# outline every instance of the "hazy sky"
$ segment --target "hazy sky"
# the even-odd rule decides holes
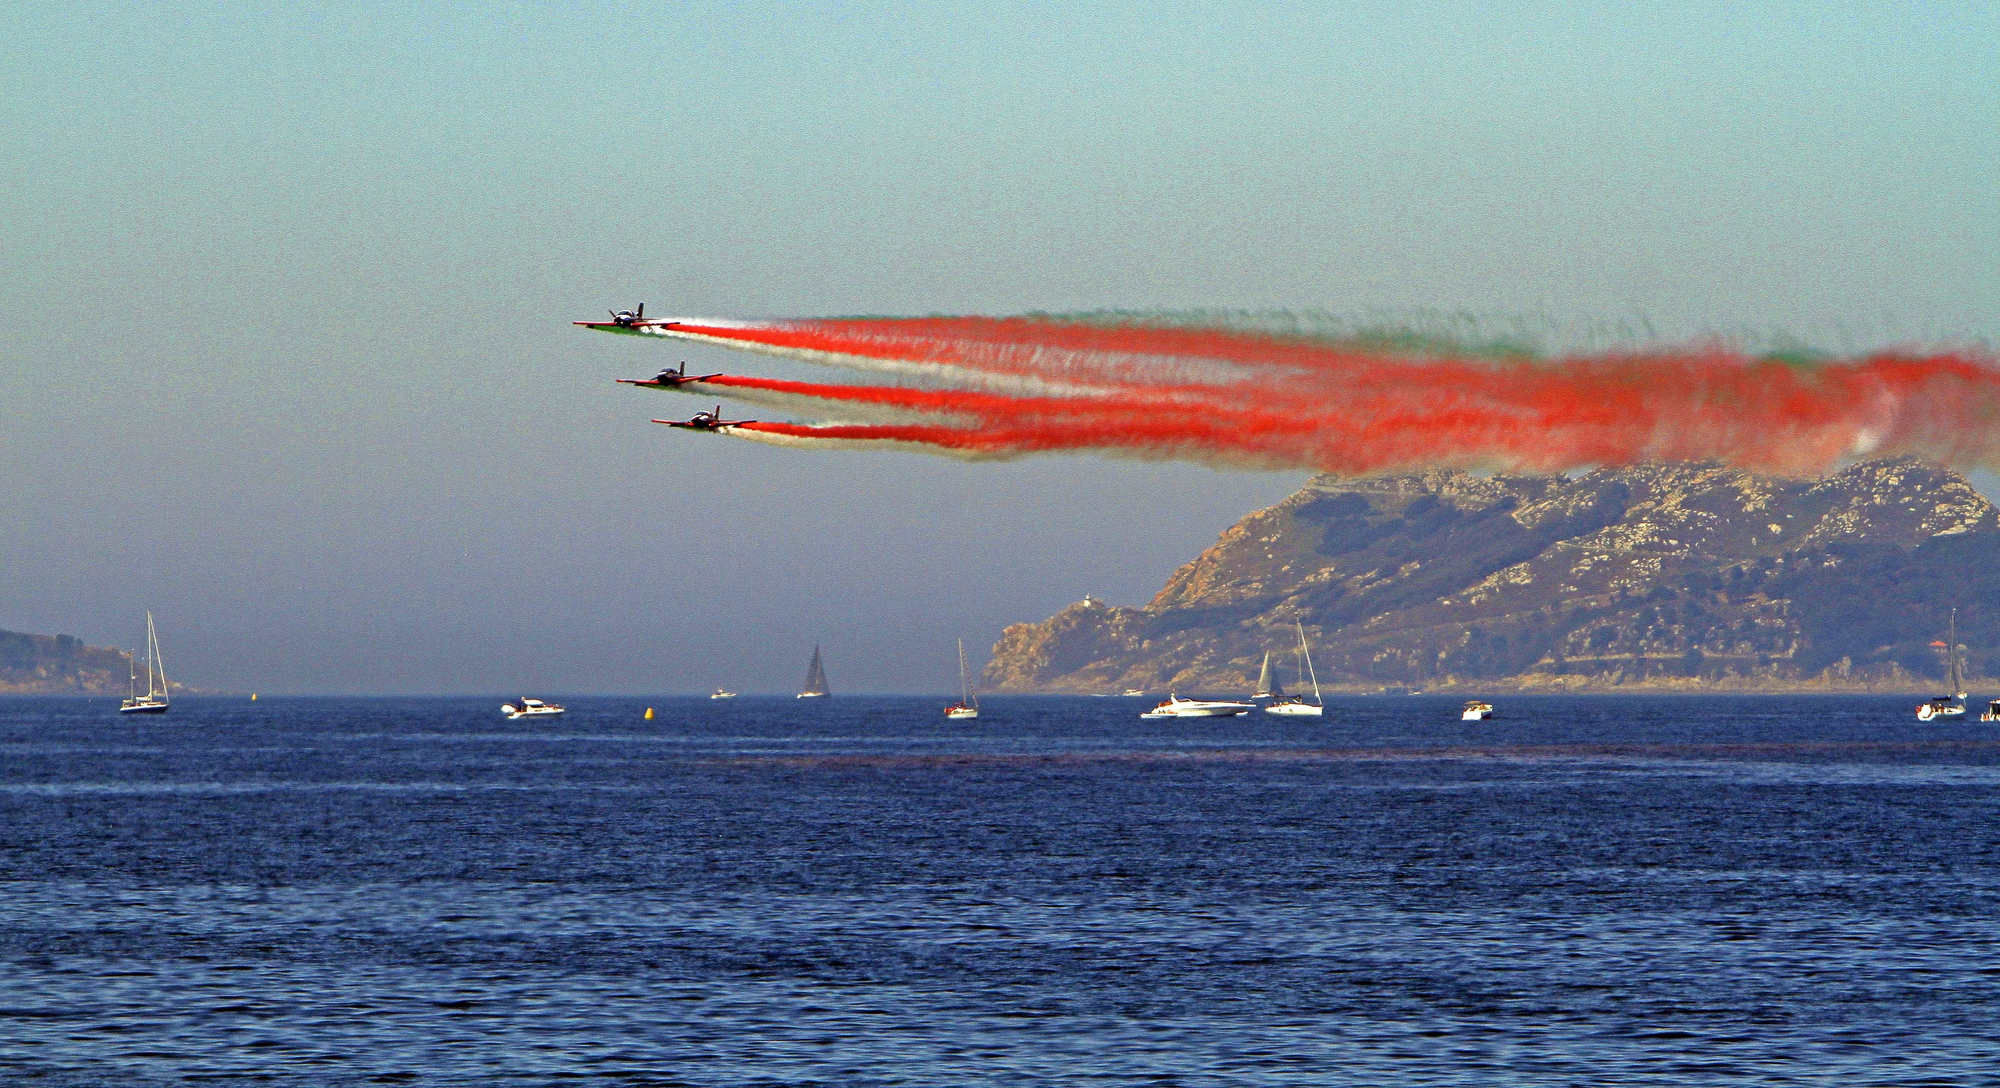
[[[1645,318],[1664,331],[1791,330],[1833,348],[1942,336],[2000,338],[2000,9],[1991,4],[1340,4],[1336,5],[765,5],[6,4],[0,11],[0,626],[131,646],[153,608],[178,679],[265,691],[793,691],[819,641],[836,691],[951,689],[957,635],[981,658],[1006,623],[1039,619],[1086,593],[1137,604],[1241,514],[1279,498],[1304,478],[1070,458],[982,466],[901,454],[812,454],[677,432],[647,422],[701,404],[612,383],[688,357],[698,368],[794,376],[792,364],[573,330],[567,322],[645,300],[651,313],[769,316],[1186,307],[1446,308],[1582,320]]]

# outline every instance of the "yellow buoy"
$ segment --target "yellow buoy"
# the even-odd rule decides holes
[[[257,693],[253,693],[251,697],[251,701],[256,701],[258,697]]]
[[[654,719],[654,708],[648,707],[645,712],[644,717],[646,720],[650,720]]]

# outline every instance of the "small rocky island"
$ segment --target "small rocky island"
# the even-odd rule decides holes
[[[1304,625],[1323,686],[1345,691],[1931,691],[1941,682],[1947,614],[1954,607],[1969,676],[1989,676],[1988,660],[2000,665],[2000,515],[1961,475],[1919,460],[1863,461],[1819,480],[1778,479],[1710,464],[1648,464],[1575,476],[1485,475],[1445,471],[1354,479],[1320,476],[1277,505],[1244,518],[1139,609],[1086,600],[1044,621],[1007,627],[983,678],[989,690],[1020,692],[1247,691],[1266,651],[1289,663],[1295,621]]]

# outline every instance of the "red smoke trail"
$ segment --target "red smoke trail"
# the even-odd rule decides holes
[[[1234,330],[1109,326],[1024,318],[827,319],[737,326],[681,325],[702,339],[835,361],[917,365],[942,375],[998,375],[1088,388],[1084,396],[1019,396],[965,389],[915,389],[720,378],[709,384],[812,403],[881,409],[945,422],[754,426],[763,436],[804,442],[895,443],[982,458],[1075,450],[1359,472],[1439,465],[1551,470],[1652,459],[1719,460],[1757,470],[1810,474],[1862,454],[1915,454],[1961,466],[2000,465],[2000,369],[1989,352],[1887,354],[1808,366],[1753,358],[1721,347],[1508,361],[1436,353],[1420,356]]]

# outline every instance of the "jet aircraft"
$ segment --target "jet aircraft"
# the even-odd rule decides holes
[[[720,431],[757,420],[724,420],[721,416],[721,407],[719,403],[714,410],[699,412],[688,420],[682,421],[656,419],[652,422],[665,424],[672,427],[691,429],[703,431]]]
[[[720,372],[703,375],[688,375],[686,371],[687,363],[683,360],[678,368],[668,368],[663,370],[655,377],[649,380],[631,379],[615,379],[619,383],[652,388],[673,389],[688,383],[699,382],[722,376]]]
[[[671,328],[680,322],[664,320],[647,320],[644,316],[644,304],[642,303],[634,310],[615,310],[609,311],[611,318],[609,322],[575,321],[574,325],[595,329],[611,331],[637,331],[648,328]]]

